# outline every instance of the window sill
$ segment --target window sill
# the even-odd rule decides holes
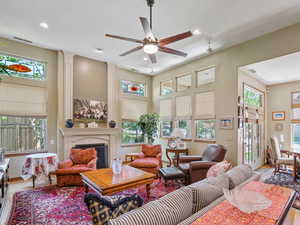
[[[216,140],[207,140],[199,139],[195,139],[195,142],[203,143],[214,144],[216,143]]]
[[[137,147],[142,145],[143,144],[145,143],[137,143],[135,144],[122,144],[121,147]]]
[[[17,153],[18,152],[14,153],[9,153],[5,154],[5,157],[11,158],[12,157],[26,156],[28,155],[35,154],[44,153],[48,153],[48,151],[34,151],[36,152],[31,152]]]

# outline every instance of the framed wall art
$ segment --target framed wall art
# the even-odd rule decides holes
[[[285,120],[285,111],[278,111],[276,112],[272,112],[272,120],[275,121],[280,121]]]

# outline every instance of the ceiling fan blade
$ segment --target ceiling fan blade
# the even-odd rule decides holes
[[[171,43],[187,38],[192,36],[193,35],[191,31],[187,31],[189,32],[186,32],[179,34],[166,38],[159,40],[159,44],[162,46],[164,46]]]
[[[186,57],[187,55],[188,54],[180,51],[165,47],[161,46],[159,46],[159,51],[167,53],[176,55]]]
[[[149,57],[152,63],[153,64],[157,63],[157,59],[155,54],[148,54]]]
[[[131,38],[124,37],[115,35],[108,34],[104,35],[107,37],[119,39],[132,42],[139,43],[143,44],[143,41],[141,40],[139,40]]]
[[[141,17],[140,16],[140,20],[144,31],[146,36],[146,38],[150,38],[151,40],[155,40],[155,38],[153,34],[148,21],[147,18]]]
[[[137,47],[132,49],[121,54],[120,56],[125,56],[129,54],[139,50],[143,48],[143,46],[139,46]]]

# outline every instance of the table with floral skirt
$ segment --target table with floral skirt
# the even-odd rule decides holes
[[[22,172],[21,177],[25,180],[26,180],[32,177],[33,181],[33,187],[35,187],[35,180],[40,181],[44,178],[48,176],[50,184],[52,183],[50,173],[56,171],[58,164],[58,158],[56,154],[54,153],[37,153],[39,154],[35,154],[27,155],[25,161],[25,162],[22,168]]]

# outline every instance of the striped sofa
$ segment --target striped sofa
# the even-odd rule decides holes
[[[223,188],[232,189],[238,186],[244,185],[253,180],[260,180],[260,175],[253,171],[249,165],[240,165],[217,177],[208,178],[206,179],[181,188],[157,200],[150,202],[139,208],[131,211],[109,221],[108,225],[185,225],[189,225],[208,211],[225,199],[223,195]]]

